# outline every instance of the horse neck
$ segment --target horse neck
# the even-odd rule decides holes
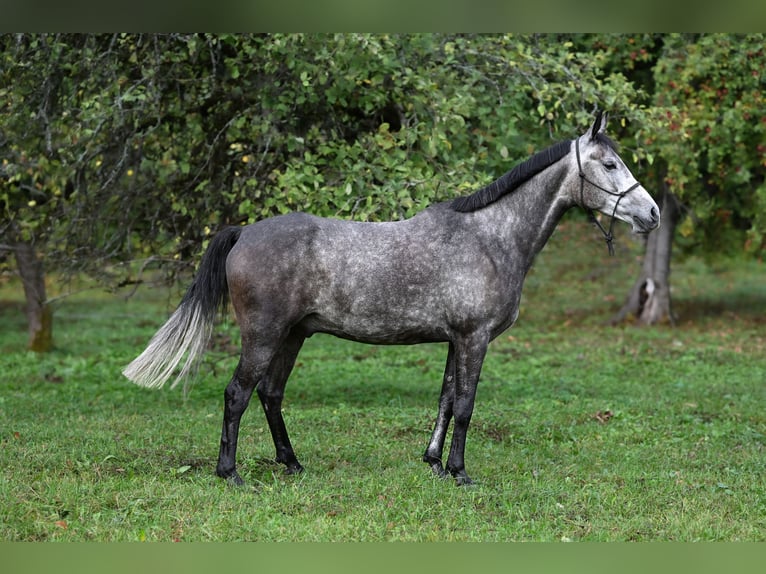
[[[576,183],[576,172],[565,157],[503,197],[499,200],[480,211],[486,220],[482,223],[483,229],[501,239],[516,261],[523,266],[526,273],[535,257],[548,241],[565,212],[574,205],[569,191]]]

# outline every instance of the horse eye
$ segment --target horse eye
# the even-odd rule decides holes
[[[617,164],[613,161],[608,161],[603,164],[606,169],[610,171],[615,169],[617,168]]]

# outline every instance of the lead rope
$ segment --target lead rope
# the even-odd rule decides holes
[[[604,237],[608,248],[608,252],[610,256],[614,256],[615,253],[613,243],[614,238],[613,233],[613,226],[615,219],[616,210],[624,194],[613,194],[615,195],[619,195],[611,216],[609,228],[608,230],[605,229],[596,216],[593,210],[585,207],[583,200],[583,195],[584,183],[586,179],[581,171],[580,176],[580,186],[581,204],[587,215],[590,222],[598,228]]]
[[[613,192],[602,187],[588,179],[582,169],[579,148],[579,138],[576,142],[576,155],[578,166],[580,181],[580,193],[581,199],[580,204],[586,213],[590,222],[596,226],[601,232],[607,244],[609,256],[614,256],[615,253],[613,243],[614,238],[613,233],[613,227],[615,219],[615,214],[621,200],[631,191],[640,185],[638,182],[623,192]],[[595,187],[611,195],[618,197],[611,215],[609,229],[606,230],[597,218],[594,212],[591,208],[587,208],[584,203],[584,185],[586,181]]]

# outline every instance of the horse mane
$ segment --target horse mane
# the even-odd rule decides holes
[[[471,212],[485,207],[518,188],[522,184],[561,159],[570,152],[572,141],[566,140],[557,143],[535,154],[525,161],[517,165],[501,177],[470,195],[456,198],[450,204],[452,209],[459,212]],[[597,137],[609,138],[600,133]]]

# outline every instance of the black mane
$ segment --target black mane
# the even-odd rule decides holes
[[[451,203],[451,209],[460,212],[471,212],[482,208],[496,201],[501,197],[510,192],[534,176],[561,159],[568,154],[571,148],[572,140],[566,140],[557,143],[535,154],[525,161],[517,165],[501,177],[470,195],[456,198]]]

